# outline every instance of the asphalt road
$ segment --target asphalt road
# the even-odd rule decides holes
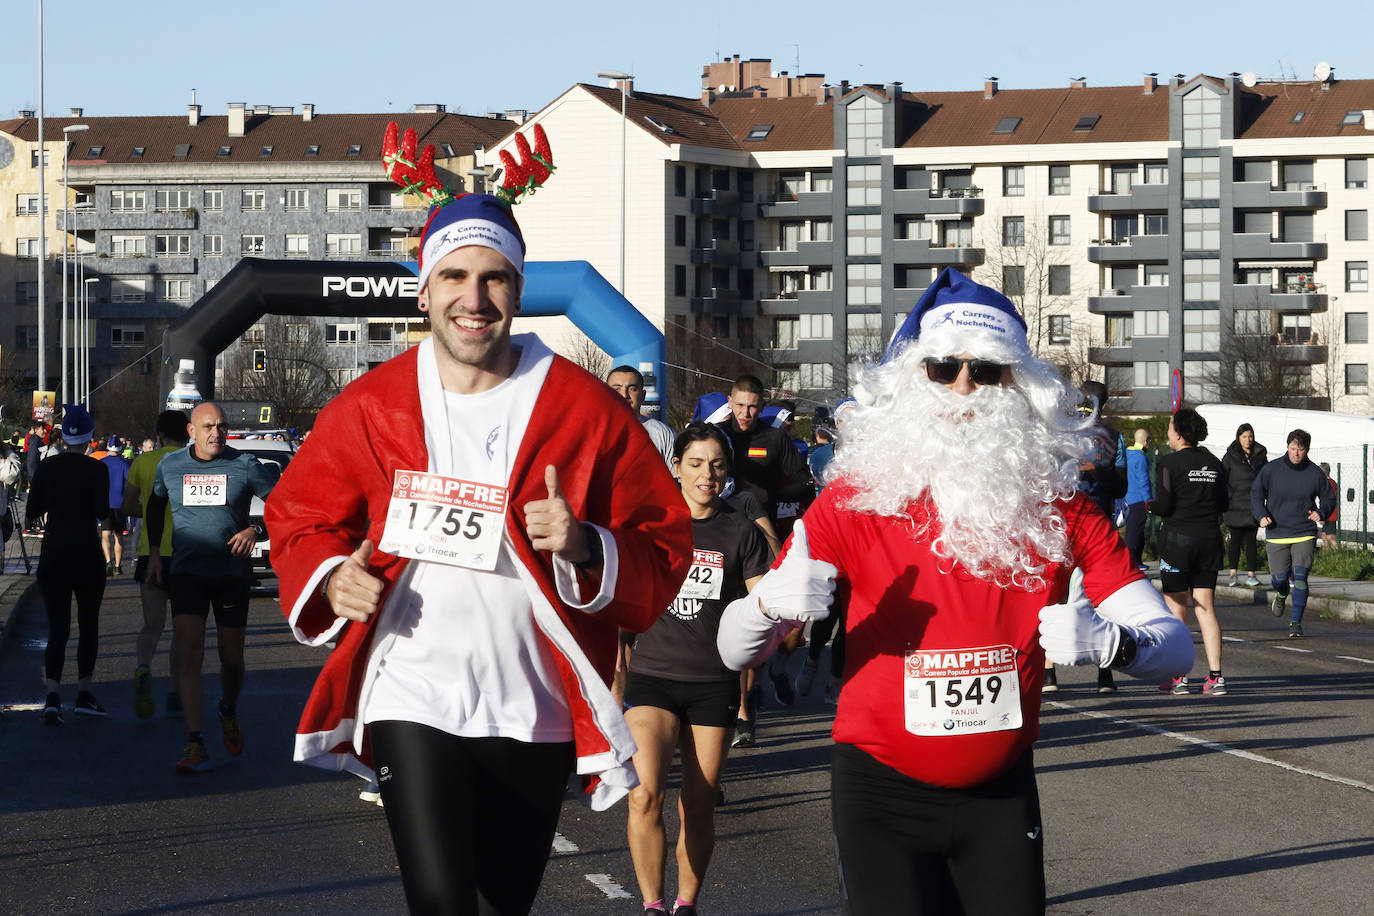
[[[1174,697],[1124,678],[1118,695],[1099,697],[1090,671],[1060,671],[1061,692],[1046,700],[1036,755],[1044,813],[1051,914],[1374,914],[1374,716],[1374,629],[1308,617],[1308,639],[1291,640],[1261,606],[1222,607],[1228,697]],[[359,780],[290,763],[293,724],[324,654],[293,642],[271,597],[255,600],[249,630],[249,675],[240,710],[248,748],[237,760],[217,751],[218,769],[198,777],[178,776],[173,768],[185,739],[181,723],[160,716],[166,684],[165,656],[154,667],[159,717],[140,722],[129,707],[138,600],[132,582],[115,580],[107,593],[96,689],[111,716],[47,729],[40,725],[42,621],[29,614],[0,663],[0,913],[28,914],[282,913],[403,913],[403,899],[382,810],[356,801]],[[727,805],[717,815],[718,846],[701,902],[703,912],[725,914],[839,914],[828,820],[829,711],[816,695],[787,710],[765,708],[758,747],[734,754],[727,767]],[[536,913],[637,915],[640,903],[624,835],[624,806],[597,815],[567,803]],[[207,709],[218,689],[212,638],[207,657]]]

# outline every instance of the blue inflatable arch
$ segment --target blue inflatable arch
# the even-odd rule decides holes
[[[206,400],[214,397],[214,362],[217,355],[238,340],[264,315],[417,318],[417,267],[416,262],[272,260],[245,258],[164,332],[161,391],[170,391],[180,359],[194,360],[201,393]],[[612,365],[627,364],[639,368],[646,378],[647,402],[660,407],[665,355],[664,335],[586,261],[526,262],[521,317],[565,316],[612,358]]]

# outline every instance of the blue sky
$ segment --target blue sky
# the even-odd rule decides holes
[[[223,114],[228,104],[316,105],[319,112],[406,111],[414,102],[440,102],[472,115],[511,108],[538,109],[575,82],[594,81],[599,68],[632,71],[640,89],[692,96],[699,94],[701,67],[719,54],[773,59],[775,69],[823,73],[834,82],[903,82],[908,89],[980,89],[985,76],[998,75],[1004,88],[1056,87],[1082,75],[1094,86],[1138,83],[1144,74],[1255,72],[1263,78],[1309,78],[1317,61],[1330,61],[1337,78],[1374,78],[1368,31],[1372,18],[1364,2],[1211,4],[1130,4],[1005,2],[931,4],[880,0],[850,4],[805,0],[754,6],[735,0],[696,0],[692,3],[526,2],[484,6],[491,14],[476,16],[477,4],[364,3],[357,0],[235,0],[227,5],[145,0],[121,4],[100,0],[45,0],[45,112],[54,116],[82,106],[90,116],[183,113],[194,88],[206,114]],[[37,0],[0,0],[4,52],[0,54],[0,119],[38,105]]]

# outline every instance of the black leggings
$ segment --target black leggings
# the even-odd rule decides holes
[[[809,659],[817,663],[827,641],[834,631],[834,638],[831,648],[830,674],[837,679],[842,679],[845,661],[845,621],[850,591],[848,582],[837,584],[829,615],[812,626],[808,648]]]
[[[49,622],[49,635],[45,653],[45,675],[50,680],[61,682],[71,627],[71,606],[73,595],[76,600],[79,631],[77,658],[79,679],[93,676],[98,650],[99,633],[98,618],[106,583],[103,556],[98,566],[88,562],[45,562],[40,564],[37,579]]]
[[[427,726],[403,721],[379,721],[368,726],[374,763],[410,912],[420,914],[528,914],[537,894],[559,818],[565,789],[575,761],[572,743],[532,744],[505,738],[461,738]]]
[[[1228,546],[1228,568],[1233,569],[1244,568],[1253,573],[1258,571],[1257,540],[1257,527],[1247,526],[1233,526],[1227,525],[1230,534]],[[1246,567],[1238,566],[1242,545],[1245,549]]]
[[[1045,890],[1041,820],[1031,752],[1027,750],[1008,772],[978,787],[958,791],[915,781],[852,745],[835,744],[832,768],[832,815],[846,916],[890,913],[898,900],[902,911],[917,916],[1028,916],[1045,913]]]

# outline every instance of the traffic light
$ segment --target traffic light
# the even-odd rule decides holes
[[[253,371],[261,373],[266,371],[266,349],[253,349],[252,365]]]

